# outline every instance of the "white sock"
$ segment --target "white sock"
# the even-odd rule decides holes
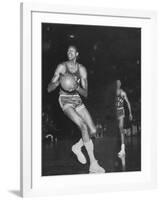
[[[125,151],[125,144],[122,144],[121,146],[121,150]]]
[[[90,163],[91,163],[95,161],[96,161],[94,154],[94,146],[92,140],[87,141],[89,142],[84,142],[85,147],[87,151],[90,161]]]
[[[82,138],[78,141],[78,142],[73,145],[78,148],[82,148],[84,144]]]

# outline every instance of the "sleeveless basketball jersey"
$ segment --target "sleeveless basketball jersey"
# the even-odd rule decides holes
[[[121,96],[121,94],[120,94],[116,96],[116,107],[117,109],[124,108],[124,98],[125,97]]]
[[[80,83],[80,78],[81,78],[79,70],[79,65],[77,62],[77,69],[74,73],[69,70],[67,64],[68,63],[65,63],[66,69],[65,75],[66,73],[69,74],[73,75],[75,79],[78,84]]]
[[[78,85],[79,84],[80,86],[80,82],[81,78],[79,68],[80,64],[77,63],[77,70],[74,72],[72,72],[68,69],[67,62],[64,62],[64,64],[66,68],[65,74],[69,74],[73,76],[74,76],[75,79]],[[71,92],[65,91],[61,88],[60,89],[60,94],[63,94],[61,93],[66,94],[74,94],[72,95],[77,94],[79,94],[75,91]]]

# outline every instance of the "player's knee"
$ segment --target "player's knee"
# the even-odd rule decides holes
[[[87,126],[86,125],[82,120],[79,125],[80,129],[83,134],[86,134],[87,132]]]
[[[91,131],[90,129],[91,133],[92,134],[96,134],[97,130],[96,131],[96,127],[92,127]]]
[[[124,129],[122,128],[124,127],[120,128],[120,133],[123,134],[125,133]]]

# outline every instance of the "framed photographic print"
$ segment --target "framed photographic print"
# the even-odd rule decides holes
[[[34,196],[99,192],[153,188],[156,184],[156,124],[155,115],[156,80],[155,76],[156,64],[156,13],[152,11],[118,10],[101,7],[82,7],[62,5],[28,4],[21,4],[21,192],[22,196]]]

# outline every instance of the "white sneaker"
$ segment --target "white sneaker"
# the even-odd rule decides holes
[[[121,156],[121,158],[125,156],[126,155],[125,150],[120,150],[120,152],[118,152],[118,157],[120,158]]]
[[[74,145],[72,147],[72,151],[77,157],[78,161],[82,164],[86,164],[87,162],[85,157],[80,148],[79,148]]]
[[[105,169],[100,166],[97,161],[95,161],[90,165],[89,172],[92,173],[105,173]]]

